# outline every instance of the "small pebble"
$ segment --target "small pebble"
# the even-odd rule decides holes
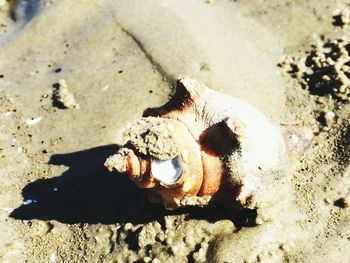
[[[342,208],[348,208],[350,205],[350,200],[349,200],[350,198],[342,198],[344,197],[337,199],[334,203],[334,205],[339,207]]]
[[[133,226],[131,223],[126,223],[124,227],[126,231],[131,230]]]
[[[54,263],[55,261],[56,263],[56,257],[55,253],[52,253],[50,256],[50,262]]]
[[[324,201],[326,204],[331,204],[331,199],[329,198],[325,198]]]
[[[31,199],[29,199],[25,201],[24,200],[23,205],[29,205],[34,202],[33,201],[32,199]]]
[[[22,205],[29,205],[33,203],[37,203],[37,201],[33,199],[28,199],[22,203],[24,204]]]
[[[104,92],[108,90],[109,89],[109,85],[107,85],[103,87],[102,90]]]
[[[38,118],[33,117],[26,120],[26,122],[27,125],[34,125],[38,123],[42,120],[42,117],[36,117]]]
[[[329,111],[325,113],[325,119],[328,120],[333,120],[335,116],[335,113],[333,111]]]

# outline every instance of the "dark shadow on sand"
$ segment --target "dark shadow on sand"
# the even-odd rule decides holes
[[[176,214],[185,214],[188,219],[203,219],[212,222],[222,219],[232,219],[236,225],[250,225],[248,221],[251,216],[244,213],[234,213],[236,216],[219,206],[200,208],[187,208],[169,212],[160,206],[151,205],[147,200],[145,191],[137,188],[126,176],[114,173],[110,173],[104,168],[103,164],[106,158],[117,151],[117,145],[107,145],[66,154],[56,154],[51,156],[49,163],[55,165],[64,165],[70,168],[60,176],[48,179],[40,179],[30,183],[22,189],[23,200],[36,200],[30,204],[22,205],[14,210],[10,216],[15,219],[26,220],[36,219],[41,220],[56,220],[60,222],[69,224],[82,223],[101,224],[128,223],[145,223],[156,220],[163,224],[165,215]]]
[[[10,2],[11,6],[10,15],[13,20],[18,23],[25,24],[32,20],[40,11],[41,7],[42,9],[43,1],[41,0],[15,0]]]

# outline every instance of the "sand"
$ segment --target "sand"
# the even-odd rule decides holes
[[[27,16],[20,12],[15,22],[9,15],[11,1],[0,1],[0,262],[350,262],[350,214],[349,210],[350,172],[350,131],[349,120],[350,104],[347,99],[348,81],[347,54],[339,55],[338,47],[349,42],[348,1],[230,0],[204,1],[200,0],[92,1],[46,0]],[[116,152],[116,137],[121,128],[141,116],[144,108],[162,105],[173,92],[173,81],[184,74],[198,80],[211,88],[247,101],[259,109],[274,123],[305,125],[314,131],[313,143],[302,159],[291,167],[290,187],[279,201],[278,221],[252,228],[251,215],[230,213],[220,207],[183,209],[171,212],[149,204],[144,193],[125,178],[108,172],[103,166],[105,159]],[[55,84],[63,80],[78,107],[67,108],[57,105]],[[325,43],[334,43],[335,55],[321,48]],[[334,57],[323,63],[322,55]],[[315,58],[312,63],[307,63],[307,57]],[[311,52],[321,46],[317,54]],[[317,82],[309,82],[313,75]]]

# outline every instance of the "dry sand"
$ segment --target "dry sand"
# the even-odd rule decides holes
[[[350,248],[350,131],[349,120],[350,104],[347,99],[349,60],[349,5],[346,1],[290,0],[226,0],[206,1],[202,0],[88,1],[44,0],[36,17],[23,15],[23,5],[14,22],[9,15],[13,1],[0,0],[0,262],[350,262]],[[300,123],[311,128],[315,135],[311,148],[291,170],[291,189],[285,193],[292,199],[288,204],[282,197],[279,204],[278,224],[265,224],[250,228],[249,215],[232,215],[219,207],[191,209],[170,212],[148,205],[144,193],[125,178],[108,173],[103,166],[104,159],[116,151],[115,136],[122,127],[142,114],[143,109],[164,103],[172,92],[172,83],[179,75],[187,75],[200,81],[212,88],[247,101],[262,111],[275,123]],[[57,104],[56,87],[61,80],[65,81],[67,91],[80,107],[64,108]]]

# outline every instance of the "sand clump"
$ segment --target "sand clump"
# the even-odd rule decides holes
[[[173,260],[168,256],[171,255],[176,256],[178,262],[186,262],[190,261],[199,262],[207,262],[207,254],[211,241],[215,238],[217,234],[228,234],[233,232],[235,228],[231,221],[227,220],[220,221],[213,224],[209,225],[200,220],[195,220],[188,224],[184,224],[180,223],[184,220],[184,215],[180,215],[176,216],[166,216],[164,219],[164,226],[157,222],[150,223],[142,227],[136,226],[130,224],[123,227],[128,231],[138,233],[136,240],[137,244],[136,247],[139,255],[146,262],[163,262]]]
[[[327,39],[321,36],[312,44],[310,49],[303,54],[299,53],[295,55],[286,57],[279,65],[282,69],[284,73],[295,79],[298,84],[310,96],[309,105],[316,122],[316,126],[314,126],[314,132],[328,131],[333,128],[337,129],[343,125],[346,125],[347,115],[347,109],[349,109],[350,101],[350,41],[348,37],[344,36],[340,38],[332,39]]]
[[[320,96],[326,96],[330,95],[336,102],[350,102],[350,40],[346,37],[343,38],[332,40],[322,38],[317,40],[315,45],[313,45],[311,50],[307,52],[306,56],[300,58],[288,57],[282,62],[281,66],[294,78],[301,84],[303,88],[308,90],[310,94]]]
[[[69,92],[68,87],[65,80],[61,79],[60,81],[52,86],[54,86],[53,95],[53,99],[54,103],[56,103],[60,106],[64,108],[71,109],[79,109],[80,105],[76,102],[73,94]]]
[[[334,19],[333,24],[335,26],[339,26],[343,28],[347,28],[350,24],[350,3],[347,1],[341,1],[340,4],[340,6],[335,10],[333,18]]]
[[[169,160],[174,158],[180,154],[181,144],[181,140],[174,139],[174,134],[180,133],[180,137],[187,132],[187,128],[181,123],[176,120],[152,117],[141,118],[141,119],[129,124],[129,125],[124,132],[123,137],[124,142],[128,141],[141,153],[145,155],[150,155],[161,160]]]

